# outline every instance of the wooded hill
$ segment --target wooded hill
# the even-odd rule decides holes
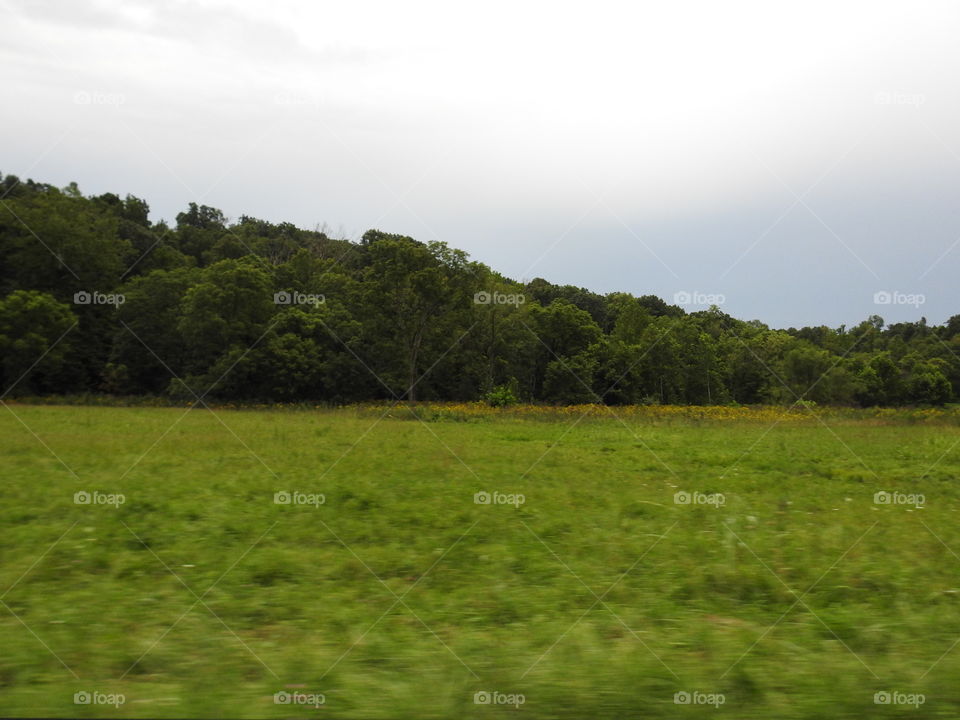
[[[520,285],[444,244],[371,230],[357,242],[245,216],[230,223],[219,210],[191,203],[172,226],[150,221],[148,203],[130,195],[84,196],[75,184],[62,188],[0,175],[0,387],[10,396],[85,392],[235,400],[348,402],[398,398],[460,400],[691,404],[792,403],[800,398],[822,404],[867,405],[941,404],[960,399],[960,314],[941,327],[925,321],[888,325],[876,315],[851,328],[810,327],[782,330],[730,317],[717,308],[690,313],[653,295],[600,294],[539,279]]]

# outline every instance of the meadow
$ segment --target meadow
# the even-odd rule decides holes
[[[960,424],[957,411],[827,411],[811,408],[485,408],[479,405],[365,406],[334,410],[314,409],[48,406],[11,403],[0,410],[0,649],[0,712],[3,716],[324,718],[819,718],[960,716],[960,489]]]

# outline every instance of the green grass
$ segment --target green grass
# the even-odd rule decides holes
[[[388,419],[350,411],[250,411],[12,405],[0,411],[0,451],[4,460],[0,504],[0,713],[6,716],[140,717],[533,718],[819,718],[960,716],[960,623],[959,428],[954,425],[861,422],[853,418],[781,422],[619,422],[614,418],[553,421],[496,416],[467,422],[417,422],[397,408]],[[273,704],[273,694],[284,690],[325,695],[322,708]],[[924,508],[874,504],[875,491],[924,494]],[[924,694],[923,707],[873,704],[878,690]],[[474,704],[474,693],[485,690],[525,696],[522,707]],[[124,694],[122,707],[73,704],[77,691]],[[474,504],[479,490],[524,494],[520,507]],[[275,491],[324,494],[320,507],[274,504]],[[674,504],[677,491],[724,494],[722,507]],[[724,694],[722,707],[674,704],[679,691]],[[119,507],[74,504],[75,491],[125,495]]]

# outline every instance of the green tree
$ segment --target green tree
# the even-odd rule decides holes
[[[177,329],[185,348],[185,369],[190,376],[204,385],[221,381],[220,376],[230,368],[216,373],[218,360],[226,355],[246,352],[263,337],[270,320],[277,308],[273,300],[272,278],[253,260],[223,260],[203,270],[199,282],[187,290],[180,305],[181,316],[177,323]],[[189,382],[193,389],[197,391],[196,382]]]
[[[468,329],[476,271],[462,251],[454,250],[439,242],[424,244],[409,238],[393,236],[380,237],[369,234],[364,236],[371,262],[364,272],[367,327],[375,333],[371,340],[376,352],[374,360],[378,374],[399,397],[406,394],[409,400],[415,400],[420,391],[418,378],[457,343],[461,334]]]
[[[168,271],[159,270],[132,279],[120,289],[126,300],[117,310],[118,326],[115,330],[110,361],[106,369],[106,390],[117,393],[160,393],[168,386],[172,373],[180,374],[184,372],[187,349],[178,327],[183,299],[189,289],[201,279],[202,271],[191,268]]]
[[[67,337],[68,331],[76,325],[77,319],[68,305],[59,302],[50,294],[33,291],[17,290],[0,300],[0,373],[0,394],[36,392],[47,392],[55,389],[53,382],[57,373],[61,368],[71,345],[71,339]]]

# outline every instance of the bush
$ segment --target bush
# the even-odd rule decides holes
[[[484,396],[484,401],[489,405],[493,407],[504,407],[518,404],[519,400],[515,393],[511,383],[500,385],[495,387]]]

